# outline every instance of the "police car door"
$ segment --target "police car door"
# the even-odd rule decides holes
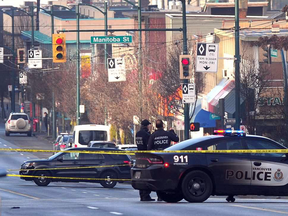
[[[288,159],[285,154],[281,153],[251,153],[252,168],[251,183],[251,193],[259,195],[288,195],[288,190],[287,186],[288,182]],[[284,147],[273,141],[265,138],[257,137],[246,137],[245,139],[248,149],[284,149]]]
[[[249,154],[233,153],[207,153],[207,162],[208,166],[212,173],[214,178],[216,189],[216,194],[244,194],[248,192],[250,187],[251,181],[249,177],[251,174],[251,163],[250,159]],[[211,144],[207,149],[210,150],[235,150],[246,149],[242,141],[242,137],[224,137],[220,139],[212,139]]]

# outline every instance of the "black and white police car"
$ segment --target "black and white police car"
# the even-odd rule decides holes
[[[168,152],[179,150],[236,150],[283,149],[287,148],[268,138],[252,135],[247,135],[242,131],[218,130],[213,132],[218,135],[206,136],[181,142],[164,150],[164,152],[150,153],[136,153],[136,162],[131,171],[132,181],[133,188],[138,189],[156,191],[158,196],[167,202],[177,202],[182,200],[183,198],[189,202],[202,202],[208,199],[212,195],[228,195],[227,202],[235,202],[234,195],[256,195],[277,196],[288,195],[288,154],[278,153],[197,153]]]

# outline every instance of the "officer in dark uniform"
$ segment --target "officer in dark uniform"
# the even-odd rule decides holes
[[[147,146],[151,133],[149,132],[148,125],[152,124],[146,119],[144,119],[141,123],[141,129],[136,134],[136,142],[138,150],[147,150]],[[150,195],[151,191],[147,190],[139,190],[140,197],[140,201],[155,201],[155,199],[152,199]]]
[[[162,150],[169,147],[171,143],[171,141],[178,142],[179,140],[179,138],[172,128],[170,131],[164,131],[163,126],[163,121],[159,119],[156,122],[156,126],[157,130],[150,136],[148,144],[148,150]]]

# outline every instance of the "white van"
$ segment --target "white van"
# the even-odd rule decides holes
[[[88,125],[77,125],[74,127],[73,136],[73,140],[72,147],[88,147],[88,145],[90,142],[91,141],[110,141],[110,139],[109,126],[103,125],[90,124]]]

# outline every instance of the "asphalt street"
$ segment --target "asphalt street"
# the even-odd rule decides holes
[[[170,216],[181,215],[198,215],[209,216],[214,215],[229,216],[233,215],[237,216],[252,215],[260,216],[281,215],[288,215],[288,200],[281,198],[274,198],[256,197],[254,198],[236,197],[236,203],[227,203],[224,197],[212,197],[203,203],[189,203],[185,201],[173,204],[169,204],[164,202],[140,202],[138,192],[132,188],[129,184],[117,184],[115,188],[111,189],[107,189],[96,183],[52,183],[46,187],[35,186],[34,182],[27,182],[22,180],[17,177],[5,177],[0,179],[0,216],[12,215],[47,216],[83,215],[87,216],[94,215],[100,216],[113,215],[147,216],[148,215]],[[9,137],[5,137],[3,123],[0,127],[0,148],[19,148],[42,149],[52,149],[52,145],[47,141],[34,137],[28,137],[25,135],[12,135]],[[47,158],[52,153],[42,153],[0,152],[0,167],[11,170],[9,173],[14,174],[18,174],[17,170],[24,161],[33,158]],[[152,192],[152,197],[156,198],[156,194]]]

